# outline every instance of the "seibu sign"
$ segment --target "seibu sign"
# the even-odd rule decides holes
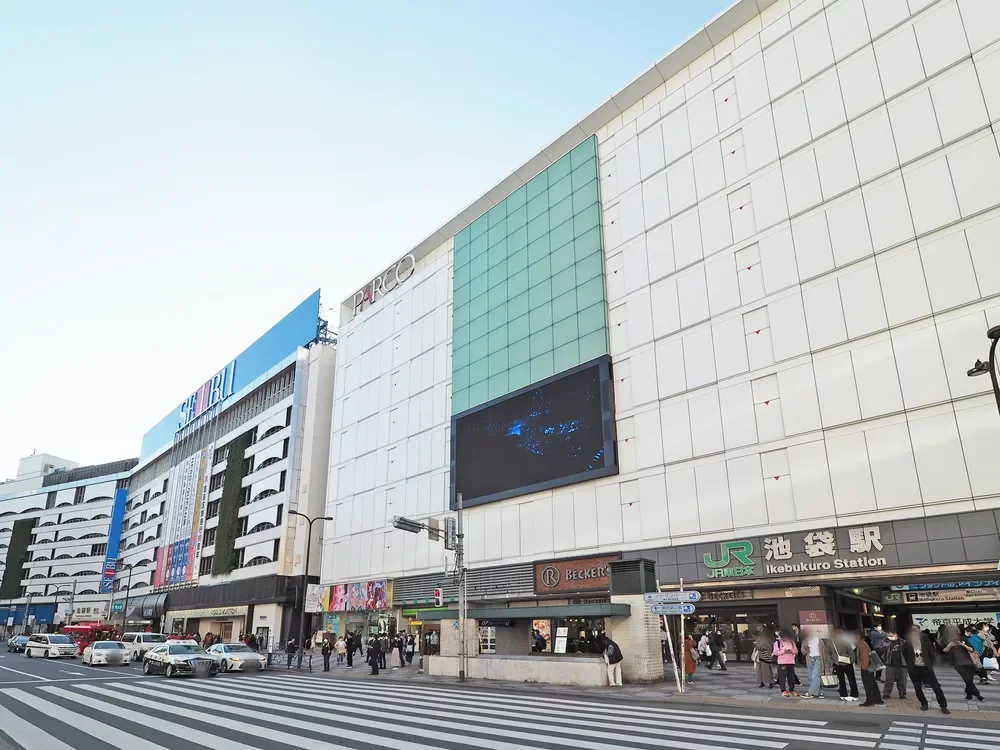
[[[413,274],[415,267],[415,257],[411,254],[407,254],[396,263],[385,271],[377,276],[364,287],[356,292],[353,298],[354,308],[353,315],[357,315],[364,307],[365,303],[371,305],[378,301],[379,297],[388,293],[407,280]]]
[[[610,592],[609,563],[620,559],[620,553],[597,557],[572,558],[540,562],[535,564],[535,593],[539,595],[558,593],[596,592]]]

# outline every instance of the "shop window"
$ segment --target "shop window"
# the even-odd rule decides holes
[[[569,618],[552,620],[532,620],[531,651],[558,654],[600,655],[601,651],[597,641],[606,628],[604,618]]]
[[[481,626],[479,629],[480,654],[496,654],[496,626]]]

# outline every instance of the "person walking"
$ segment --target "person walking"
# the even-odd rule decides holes
[[[339,637],[334,645],[334,649],[337,654],[337,665],[343,664],[347,651],[347,645],[343,637]]]
[[[725,638],[718,625],[716,625],[715,631],[711,639],[713,648],[712,661],[710,661],[710,669],[713,662],[718,662],[721,671],[728,671],[726,665],[726,657]]]
[[[412,664],[416,645],[416,638],[412,633],[407,637],[406,650],[406,662],[408,666]]]
[[[380,669],[387,669],[387,661],[390,657],[389,652],[391,648],[389,638],[387,633],[382,633],[379,639],[381,651],[380,652],[380,661],[379,665]]]
[[[609,682],[609,686],[623,686],[621,666],[624,658],[621,650],[617,643],[607,636],[603,636],[602,645],[602,649],[607,668]]]
[[[886,639],[879,654],[885,666],[884,681],[882,696],[883,700],[891,699],[894,684],[900,699],[905,699],[906,691],[907,664],[903,652],[903,640],[899,637],[894,628],[890,627],[886,635]]]
[[[742,657],[743,640],[739,631],[734,629],[733,638],[732,640],[735,653],[736,661],[741,663]]]
[[[861,671],[862,681],[866,696],[866,701],[860,705],[866,707],[883,704],[884,702],[879,692],[878,686],[875,675],[883,666],[881,660],[876,651],[872,649],[864,638],[859,636],[857,643],[857,653],[858,665]]]
[[[253,650],[253,651],[257,651],[259,646],[257,636],[252,633],[247,637],[247,646]]]
[[[368,650],[368,660],[372,668],[371,675],[379,675],[379,668],[383,658],[381,639],[375,636],[370,642]]]
[[[850,702],[859,700],[855,669],[857,661],[857,653],[855,645],[849,635],[840,628],[836,628],[833,633],[833,637],[828,641],[828,658],[838,679],[838,691],[841,700]],[[847,691],[849,683],[850,692]]]
[[[985,700],[974,683],[973,678],[979,671],[972,657],[975,653],[974,648],[964,641],[960,632],[956,626],[950,625],[945,628],[939,643],[941,650],[951,662],[965,684],[965,699],[970,701],[974,698],[981,702]]]
[[[887,639],[887,633],[885,632],[881,623],[877,623],[873,628],[869,630],[868,639],[870,647],[874,650],[881,656],[882,650]],[[883,676],[880,670],[875,675],[877,681],[881,680]]]
[[[983,655],[984,667],[986,667],[986,659],[991,659],[996,662],[1000,653],[996,637],[993,634],[988,623],[984,621],[978,624],[978,633],[983,642]],[[991,672],[999,666],[994,664],[987,668],[987,680],[991,682],[997,681]]]
[[[927,711],[929,707],[922,686],[927,685],[932,689],[943,714],[950,714],[945,696],[934,671],[935,655],[935,648],[928,636],[920,631],[917,626],[913,626],[907,631],[906,638],[902,645],[902,655],[922,711]]]
[[[699,639],[697,650],[698,650],[700,661],[707,664],[709,669],[712,669],[712,663],[713,651],[710,638],[708,632],[704,632]]]
[[[668,660],[668,641],[666,628],[661,619],[660,630],[660,640],[662,660],[665,664]]]
[[[330,657],[332,650],[331,644],[327,639],[322,642],[321,652],[323,663],[323,672],[330,672]]]
[[[352,633],[348,632],[345,643],[346,653],[346,659],[348,668],[354,668],[353,659],[356,648],[355,641],[355,637]]]
[[[289,639],[286,645],[285,649],[287,660],[286,669],[291,669],[293,657],[297,650],[297,644],[293,639]]]
[[[972,647],[975,654],[973,660],[974,664],[978,659],[978,668],[979,684],[984,685],[988,684],[988,673],[983,664],[983,659],[985,656],[985,643],[979,631],[970,622],[965,629],[966,642]]]
[[[766,630],[760,629],[754,642],[754,648],[750,659],[755,665],[756,677],[760,688],[764,688],[766,684],[769,689],[773,689],[775,682],[773,666],[774,661],[773,644]]]
[[[697,667],[698,657],[697,645],[690,633],[688,633],[683,644],[683,653],[685,676],[686,683],[693,683],[693,678]]]
[[[798,651],[795,641],[795,634],[790,630],[782,628],[779,632],[779,636],[773,646],[772,652],[778,662],[778,679],[783,696],[799,696],[795,689],[795,664]]]
[[[792,628],[793,638],[796,649],[796,665],[805,666],[807,662],[805,656],[802,652],[803,634],[798,623],[792,623]]]
[[[822,676],[828,672],[829,667],[825,645],[817,628],[806,633],[800,650],[805,659],[809,683],[808,691],[800,697],[807,698],[823,698],[822,683]]]
[[[406,636],[402,634],[397,636],[397,647],[400,663],[400,667],[405,667],[407,664],[405,656]]]

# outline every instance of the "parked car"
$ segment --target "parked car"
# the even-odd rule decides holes
[[[265,670],[267,663],[266,657],[254,651],[242,642],[214,644],[208,649],[208,653],[213,656],[221,671],[227,672],[232,671],[242,671],[247,672]]]
[[[120,640],[124,643],[129,650],[132,661],[140,661],[144,657],[145,653],[156,646],[167,642],[167,636],[161,633],[132,632],[128,632],[123,634]]]
[[[79,649],[76,643],[71,637],[60,634],[32,634],[25,646],[25,653],[28,658],[32,658],[36,656],[47,658],[69,657],[75,659],[79,654]]]
[[[82,657],[83,663],[93,666],[102,665],[129,665],[131,661],[131,655],[126,645],[118,641],[96,641],[85,648]]]
[[[214,677],[220,669],[213,656],[196,644],[171,642],[153,648],[147,652],[143,658],[143,674],[150,675],[159,673],[171,677],[182,675],[205,676]]]
[[[26,635],[18,635],[10,638],[7,642],[7,651],[16,653],[20,652],[24,652],[24,648],[30,637]]]

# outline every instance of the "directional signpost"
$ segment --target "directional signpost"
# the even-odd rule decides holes
[[[674,603],[672,604],[653,604],[650,609],[653,614],[658,615],[692,615],[695,611],[695,605],[688,603]]]
[[[675,592],[666,592],[648,593],[644,595],[644,601],[651,604],[658,604],[688,602],[692,603],[700,601],[702,597],[699,591],[679,591]]]
[[[702,597],[700,591],[683,591],[683,579],[680,579],[680,590],[675,592],[658,592],[644,594],[644,601],[650,605],[650,612],[655,615],[663,616],[668,615],[677,615],[681,617],[680,624],[680,638],[681,642],[674,663],[674,671],[677,678],[679,692],[684,692],[684,616],[692,615],[696,608],[694,603],[700,601]],[[668,628],[667,632],[668,646],[673,654],[673,647]],[[680,662],[681,674],[677,675],[677,662]]]

